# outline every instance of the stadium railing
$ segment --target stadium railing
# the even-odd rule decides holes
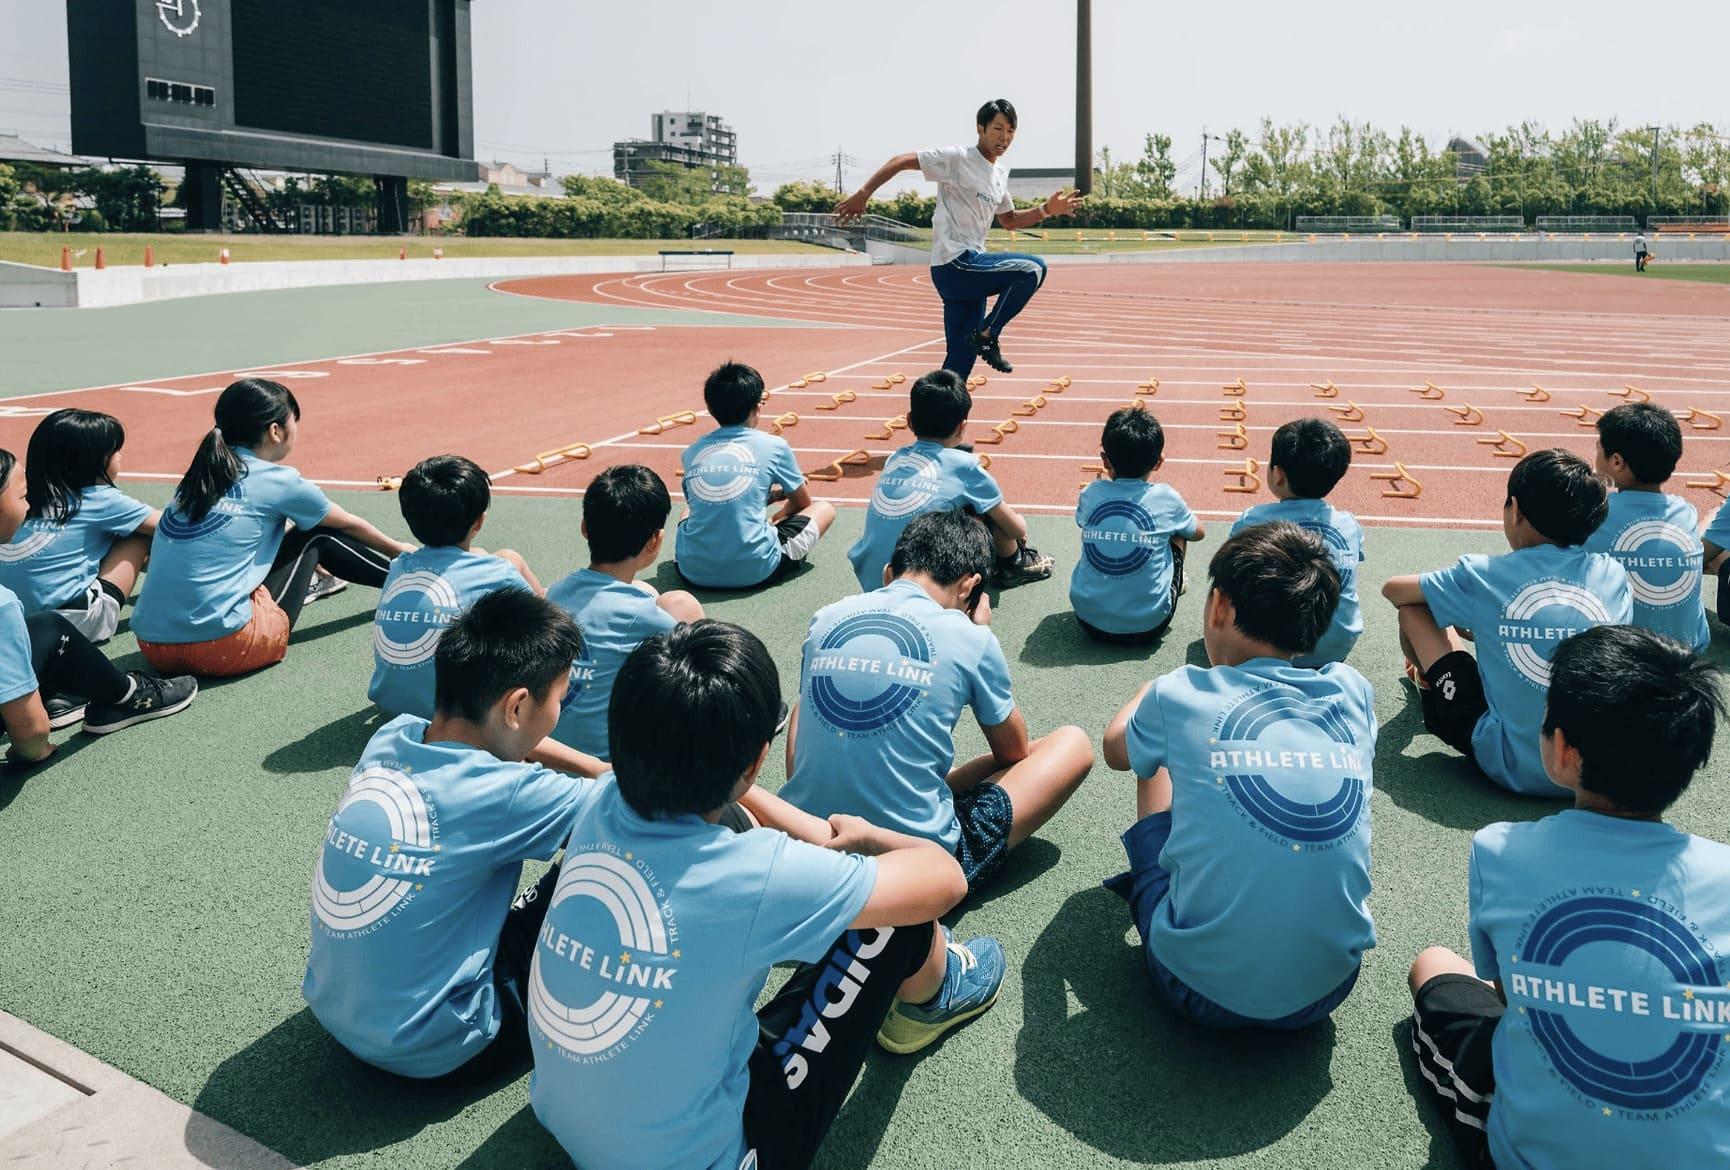
[[[1647,233],[1730,234],[1730,216],[1648,216],[1645,221]]]
[[[1401,223],[1398,217],[1390,215],[1373,216],[1298,216],[1295,220],[1295,231],[1299,233],[1322,234],[1369,234],[1401,231]]]
[[[1614,234],[1633,233],[1639,230],[1636,218],[1632,216],[1599,215],[1595,216],[1538,216],[1535,225],[1540,232],[1551,234]]]
[[[1527,230],[1523,217],[1517,216],[1412,216],[1409,231],[1416,233],[1485,234],[1519,234]]]

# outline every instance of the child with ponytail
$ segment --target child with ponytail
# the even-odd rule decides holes
[[[321,489],[281,462],[294,449],[301,411],[292,393],[278,382],[248,377],[233,383],[217,398],[214,427],[207,432],[157,527],[151,548],[150,569],[135,606],[133,627],[146,660],[159,669],[220,677],[244,673],[280,662],[317,569],[341,580],[378,588],[384,583],[392,558],[413,549],[330,502]]]

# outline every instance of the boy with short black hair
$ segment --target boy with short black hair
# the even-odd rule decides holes
[[[1708,760],[1717,724],[1726,714],[1719,671],[1672,640],[1629,625],[1587,629],[1557,648],[1539,751],[1551,781],[1571,795],[1574,807],[1534,822],[1493,824],[1475,834],[1468,868],[1471,962],[1443,947],[1420,953],[1409,974],[1414,997],[1411,1046],[1471,1164],[1544,1170],[1615,1170],[1636,1166],[1730,1165],[1730,990],[1730,848],[1663,823],[1662,816]]]
[[[1283,423],[1273,435],[1266,484],[1276,500],[1251,506],[1233,523],[1232,535],[1254,525],[1280,520],[1293,522],[1323,539],[1341,579],[1340,599],[1333,620],[1312,651],[1296,656],[1293,663],[1304,668],[1345,661],[1364,629],[1357,587],[1358,567],[1364,560],[1363,531],[1354,515],[1331,506],[1325,499],[1346,473],[1351,463],[1351,445],[1337,426],[1324,418],[1304,418]]]
[[[1068,725],[1030,742],[1025,719],[1014,702],[1004,651],[989,628],[991,603],[982,590],[991,562],[991,542],[977,520],[961,512],[933,512],[918,516],[903,529],[879,589],[826,606],[812,620],[802,651],[800,702],[789,733],[786,801],[816,816],[848,813],[939,842],[956,855],[974,891],[986,884],[1012,849],[1036,832],[1075,792],[1094,763],[1091,741],[1081,729]],[[971,707],[991,751],[955,766],[953,732],[964,707]]]
[[[1468,554],[1450,568],[1389,579],[1382,595],[1396,607],[1407,673],[1419,689],[1425,728],[1472,761],[1493,782],[1516,793],[1557,798],[1567,796],[1548,777],[1538,754],[1537,735],[1550,682],[1549,661],[1561,641],[1592,626],[1628,623],[1634,614],[1627,573],[1613,557],[1589,551],[1584,545],[1608,515],[1607,488],[1583,459],[1556,447],[1527,454],[1511,469],[1503,513],[1503,531],[1512,551],[1494,556]],[[1476,658],[1464,648],[1465,639],[1474,637],[1480,651]]]
[[[639,464],[606,468],[591,481],[583,497],[581,531],[589,544],[590,565],[566,576],[548,590],[547,598],[568,612],[583,633],[583,652],[573,665],[572,694],[554,732],[554,739],[601,758],[607,758],[609,699],[614,678],[627,656],[647,638],[703,617],[702,607],[690,593],[682,590],[661,593],[635,577],[657,561],[671,504],[666,485],[654,471]]]
[[[1155,989],[1179,1013],[1207,1027],[1294,1029],[1322,1020],[1344,1001],[1357,979],[1363,952],[1376,944],[1367,902],[1370,891],[1370,801],[1377,726],[1371,685],[1349,665],[1297,668],[1294,655],[1310,650],[1331,621],[1340,590],[1338,571],[1321,539],[1289,522],[1276,520],[1229,537],[1212,559],[1202,635],[1211,667],[1185,666],[1145,685],[1108,725],[1104,746],[1107,765],[1137,776],[1137,822],[1122,836],[1131,871],[1105,884],[1128,899]]]
[[[597,762],[545,740],[559,715],[582,639],[561,610],[525,589],[507,588],[483,596],[446,628],[435,652],[436,709],[431,721],[407,714],[385,724],[368,742],[327,830],[313,881],[311,949],[302,991],[311,1010],[332,1036],[359,1059],[389,1072],[416,1078],[443,1077],[488,1051],[503,1063],[525,1055],[525,986],[531,954],[556,869],[513,905],[524,861],[553,858],[576,810],[599,790]]]
[[[685,580],[704,588],[748,589],[775,583],[805,562],[837,515],[831,503],[814,501],[788,441],[758,430],[760,408],[766,398],[764,380],[755,368],[729,361],[710,373],[704,388],[705,403],[718,428],[694,442],[681,456],[687,513],[677,528],[675,563]],[[772,519],[764,509],[777,488],[785,499]]]
[[[461,456],[441,455],[420,461],[403,479],[398,491],[398,504],[411,531],[422,547],[395,557],[380,593],[372,629],[375,665],[367,696],[391,715],[410,714],[430,719],[434,711],[434,656],[439,639],[449,623],[478,598],[499,589],[512,588],[546,592],[521,556],[508,548],[492,554],[472,547],[483,525],[490,502],[490,478],[480,466]]]
[[[1642,402],[1617,406],[1597,419],[1596,471],[1616,487],[1608,502],[1608,517],[1586,542],[1585,548],[1614,556],[1627,571],[1633,598],[1633,624],[1673,638],[1701,653],[1711,642],[1702,593],[1703,546],[1698,533],[1698,514],[1690,503],[1661,489],[1671,477],[1683,451],[1683,435],[1675,417],[1660,405]]]
[[[609,726],[617,780],[577,810],[530,974],[530,1015],[536,1065],[530,1099],[536,1115],[578,1165],[633,1170],[673,1167],[809,1166],[898,994],[944,1005],[941,1033],[991,1006],[1003,974],[1002,951],[993,940],[981,940],[989,965],[935,931],[932,922],[961,899],[966,886],[954,859],[934,845],[845,817],[813,822],[754,785],[776,731],[781,685],[772,659],[760,640],[740,627],[704,620],[649,639],[625,661],[614,686]],[[748,804],[765,824],[785,820],[797,836],[773,829],[730,830],[722,821],[733,800]],[[802,964],[764,1009],[752,1012],[772,963]]]
[[[1101,442],[1101,457],[1106,477],[1083,488],[1074,517],[1082,532],[1082,557],[1077,561],[1070,583],[1070,602],[1084,633],[1107,644],[1146,645],[1157,641],[1168,629],[1184,587],[1184,561],[1188,542],[1203,540],[1206,532],[1177,491],[1167,484],[1151,482],[1151,476],[1163,465],[1164,433],[1156,417],[1139,404],[1115,411],[1106,421]]]
[[[963,440],[973,402],[961,376],[942,368],[919,378],[911,388],[907,424],[916,441],[892,453],[885,463],[871,497],[862,536],[847,554],[863,592],[878,589],[899,537],[912,518],[928,512],[964,509],[984,520],[997,556],[989,574],[991,584],[1002,589],[1050,577],[1054,561],[1026,544],[1027,523],[1005,502],[1001,490]]]

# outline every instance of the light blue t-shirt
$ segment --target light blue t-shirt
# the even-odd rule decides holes
[[[1671,638],[1702,653],[1711,641],[1702,593],[1703,548],[1695,508],[1677,495],[1646,491],[1618,491],[1610,495],[1608,517],[1584,544],[1592,552],[1607,553],[1619,561],[1627,572],[1633,600],[1633,624]]]
[[[83,594],[98,574],[101,563],[115,541],[131,535],[149,516],[152,509],[108,484],[96,484],[81,489],[78,512],[64,524],[41,518],[26,518],[10,542],[0,546],[0,585],[11,590],[29,613],[82,604]]]
[[[1015,710],[1007,664],[996,635],[961,611],[944,608],[916,583],[900,579],[873,592],[848,598],[820,610],[811,623],[802,651],[801,701],[793,770],[779,795],[812,815],[853,814],[889,828],[938,841],[953,852],[961,832],[946,777],[954,762],[953,731],[964,707],[971,707],[982,727],[1004,723]]]
[[[871,497],[861,538],[847,553],[862,591],[869,592],[881,588],[884,568],[889,564],[896,542],[907,524],[921,513],[969,508],[981,516],[1003,504],[1003,495],[995,481],[980,465],[976,455],[921,438],[888,457]]]
[[[582,633],[582,653],[573,666],[570,684],[572,695],[552,735],[555,740],[601,759],[610,758],[608,710],[613,683],[625,659],[641,643],[678,625],[677,620],[658,606],[655,598],[642,589],[587,567],[570,574],[548,589],[547,598],[568,612]]]
[[[1171,615],[1173,560],[1170,543],[1174,537],[1193,539],[1196,519],[1179,494],[1170,485],[1134,479],[1097,480],[1082,490],[1074,519],[1082,531],[1082,553],[1072,572],[1069,596],[1075,615],[1100,631],[1117,634],[1143,633],[1159,626]]]
[[[1629,624],[1632,619],[1632,598],[1626,573],[1612,557],[1582,548],[1542,545],[1493,556],[1468,554],[1452,567],[1424,574],[1419,581],[1426,602],[1440,626],[1472,630],[1476,641],[1476,657],[1488,708],[1475,727],[1472,738],[1474,759],[1490,779],[1516,793],[1561,798],[1569,794],[1549,780],[1541,764],[1539,741],[1550,678],[1550,661],[1558,645],[1570,636],[1595,626]]]
[[[395,557],[379,596],[373,627],[374,669],[367,696],[387,712],[431,718],[435,709],[435,650],[446,627],[482,597],[503,588],[530,589],[516,569],[498,557],[467,551],[454,546],[424,547]]]
[[[505,761],[465,743],[425,743],[426,720],[404,715],[385,724],[370,740],[329,823],[314,877],[311,914],[311,948],[302,991],[306,1002],[330,1034],[359,1059],[399,1075],[426,1079],[452,1071],[480,1052],[498,1032],[502,1016],[493,981],[494,952],[526,860],[552,859],[579,809],[609,785],[521,762]]]
[[[247,471],[204,517],[193,523],[172,503],[164,510],[152,541],[149,569],[135,604],[131,627],[138,638],[154,643],[184,644],[214,641],[243,628],[253,616],[250,596],[271,570],[289,521],[302,531],[318,527],[332,507],[324,492],[293,468],[259,459],[248,448],[236,447],[235,451]]]
[[[31,646],[23,608],[15,595],[4,586],[0,586],[0,704],[27,696],[39,689],[32,662]]]
[[[1721,549],[1730,549],[1730,500],[1727,500],[1717,508],[1702,535],[1704,541],[1712,543]]]
[[[1486,1128],[1493,1160],[1505,1170],[1623,1170],[1630,1167],[1721,1167],[1730,1165],[1730,897],[1730,848],[1659,822],[1633,821],[1570,808],[1533,823],[1489,825],[1474,837],[1470,871],[1470,928],[1474,966],[1480,978],[1500,981],[1508,1006],[1491,1042],[1495,1087]]]
[[[1188,987],[1232,1012],[1255,1019],[1276,1020],[1308,1007],[1332,992],[1352,974],[1376,939],[1369,911],[1372,768],[1377,732],[1371,684],[1347,664],[1304,669],[1279,659],[1257,658],[1234,667],[1183,667],[1158,679],[1132,716],[1127,735],[1128,757],[1138,778],[1167,767],[1173,784],[1172,831],[1159,859],[1172,881],[1145,941],[1153,955]]]
[[[611,783],[575,819],[531,969],[528,1007],[535,1068],[529,1096],[536,1115],[578,1166],[626,1170],[661,1170],[672,1167],[736,1170],[747,1163],[743,1116],[751,1076],[748,1063],[760,1036],[754,1005],[775,962],[818,962],[843,935],[855,953],[876,945],[885,932],[846,930],[866,905],[876,880],[876,859],[826,850],[763,828],[740,834],[690,815],[655,821],[637,815]],[[781,1064],[796,1070],[801,1048],[820,1050],[825,1038],[814,1011],[810,1026],[789,1035]],[[836,981],[820,979],[826,998]]]
[[[732,588],[758,585],[777,570],[782,554],[775,528],[768,521],[767,502],[771,486],[777,485],[789,496],[806,483],[789,443],[781,438],[742,425],[723,427],[699,439],[682,453],[683,487],[688,515],[677,525],[675,557],[680,573],[698,586]]]
[[[1234,536],[1245,528],[1278,521],[1291,522],[1315,534],[1324,542],[1341,579],[1341,592],[1334,618],[1311,653],[1297,656],[1293,661],[1300,667],[1318,667],[1330,662],[1344,662],[1363,630],[1358,587],[1358,567],[1365,559],[1363,530],[1352,513],[1335,509],[1324,499],[1293,499],[1262,503],[1249,508],[1234,522],[1230,535]]]

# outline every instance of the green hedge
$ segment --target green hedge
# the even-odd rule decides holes
[[[755,205],[743,199],[717,199],[692,207],[643,199],[625,200],[584,196],[560,198],[513,197],[491,191],[463,199],[462,230],[471,237],[618,238],[665,239],[688,237],[695,225],[721,230],[721,234],[732,235],[749,228],[779,224],[783,212],[773,204]]]

